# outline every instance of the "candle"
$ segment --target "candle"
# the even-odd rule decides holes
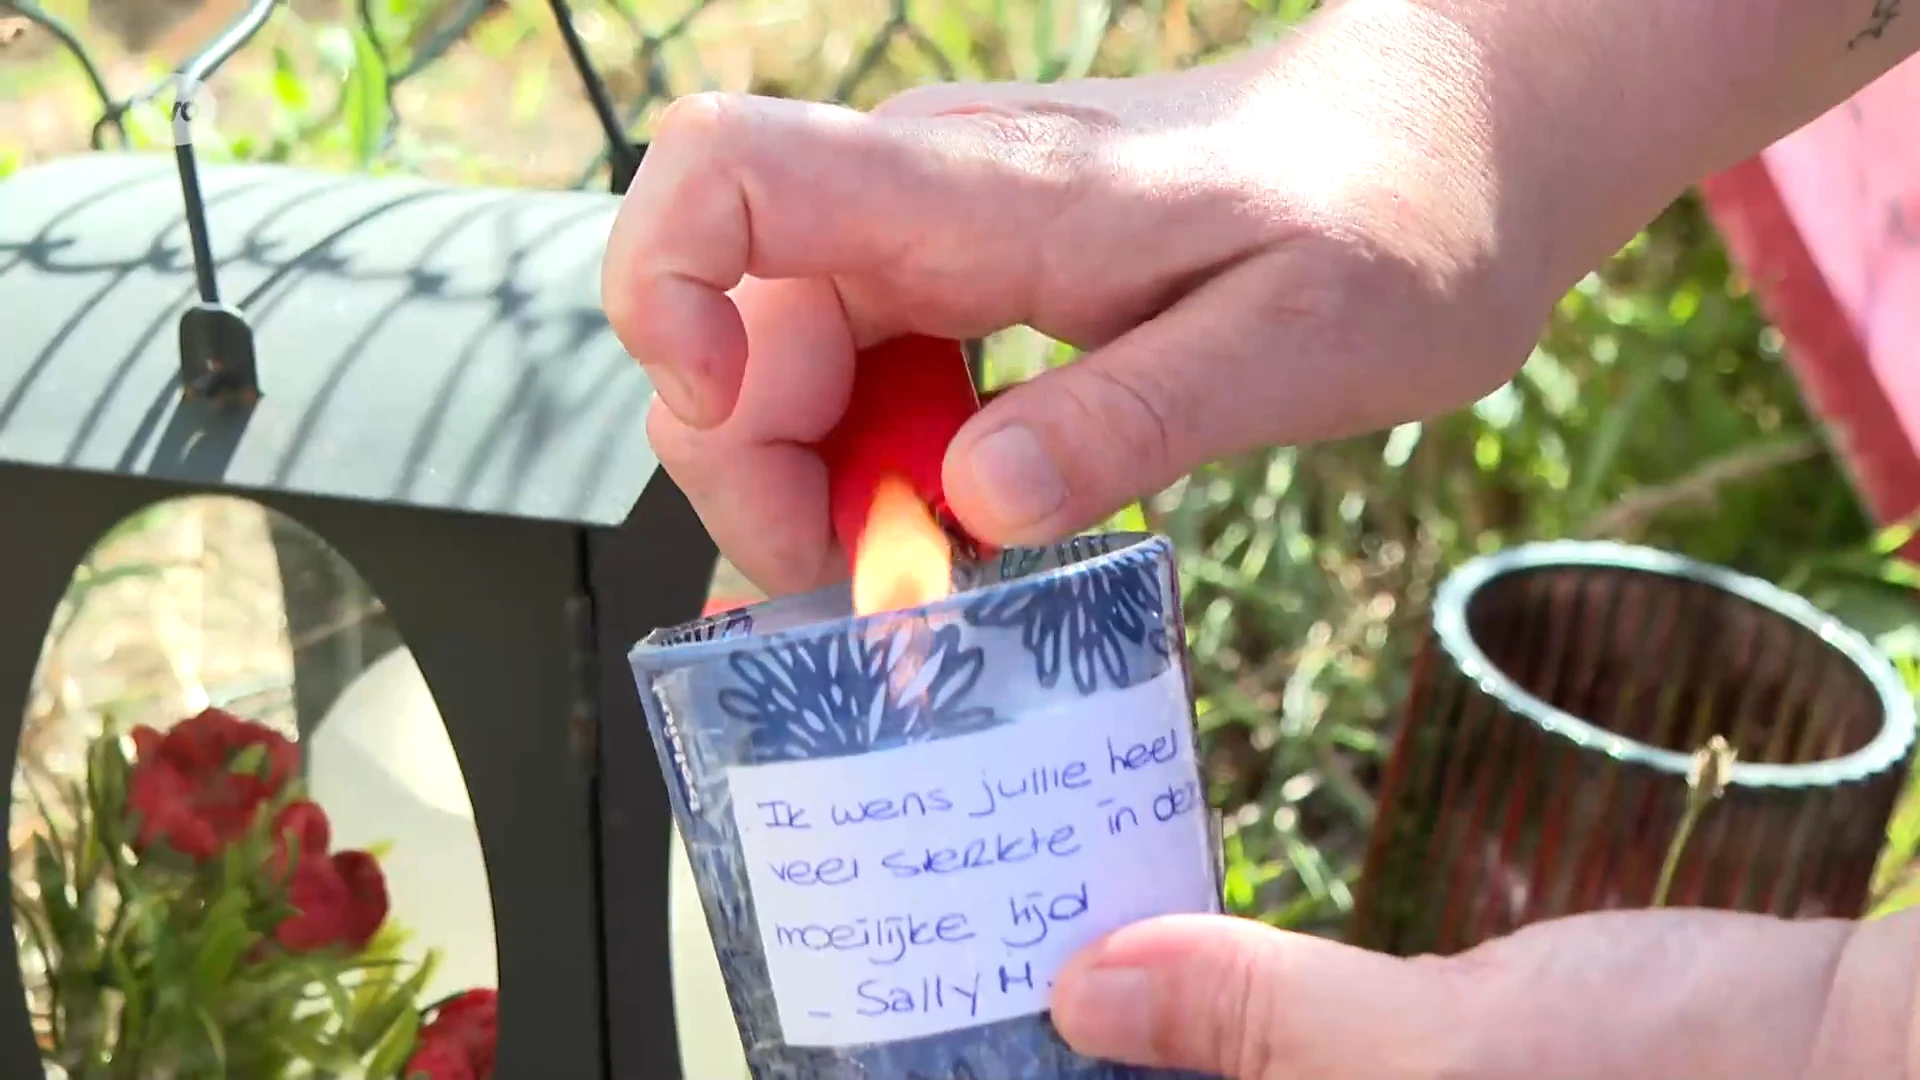
[[[1075,951],[1115,928],[1159,914],[1221,910],[1217,835],[1197,764],[1171,545],[1162,537],[1117,533],[955,565],[947,594],[898,610],[856,616],[851,583],[730,612],[650,635],[630,656],[750,1068],[756,1080],[1052,1080],[1116,1080],[1181,1076],[1084,1059],[1064,1046],[1046,1016],[1051,977]]]
[[[847,402],[842,418],[817,447],[829,475],[830,523],[852,569],[873,511],[889,480],[898,480],[922,502],[965,554],[978,553],[983,547],[962,528],[946,506],[942,473],[947,446],[981,405],[961,348],[956,341],[912,335],[888,341],[859,353]]]

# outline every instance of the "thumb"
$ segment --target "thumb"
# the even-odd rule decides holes
[[[1303,355],[1327,356],[1331,350],[1311,337],[1312,320],[1297,314],[1274,315],[1276,278],[1271,268],[1256,260],[1233,265],[1162,312],[1067,365],[1052,369],[993,396],[952,441],[943,470],[944,496],[963,525],[980,538],[999,545],[1049,543],[1097,522],[1131,501],[1154,494],[1205,463],[1273,443],[1307,441],[1365,429],[1378,418],[1355,409],[1349,385],[1362,366],[1348,358],[1349,378],[1292,378],[1285,361]],[[1267,319],[1256,325],[1248,313],[1262,310]]]
[[[1066,1041],[1081,1054],[1140,1065],[1189,1070],[1241,1080],[1407,1080],[1453,1074],[1444,1067],[1462,1029],[1462,1004],[1443,963],[1401,960],[1321,939],[1281,931],[1253,921],[1220,916],[1170,916],[1125,927],[1082,952],[1056,977],[1052,1000],[1052,1020]]]

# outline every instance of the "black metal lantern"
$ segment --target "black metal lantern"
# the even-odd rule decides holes
[[[502,1078],[679,1076],[668,968],[668,810],[624,654],[645,632],[698,614],[715,553],[687,503],[659,469],[642,433],[650,386],[607,329],[598,300],[597,269],[617,200],[608,194],[509,192],[251,166],[200,170],[211,259],[201,264],[182,219],[177,163],[162,157],[97,153],[28,169],[0,186],[0,568],[8,601],[0,615],[0,697],[24,702],[50,616],[78,560],[107,529],[154,502],[203,492],[241,495],[307,527],[367,578],[405,638],[442,714],[466,780],[489,874],[502,1002],[498,1073]],[[231,364],[222,386],[195,385],[195,330],[181,316],[195,306],[195,268],[211,274],[251,335],[253,371]],[[40,1075],[17,967],[0,963],[0,1076]],[[308,727],[337,695],[322,636],[293,662],[301,724]],[[331,588],[284,537],[280,545],[290,618]],[[19,713],[2,711],[8,743],[17,742]]]
[[[1357,943],[1398,954],[1452,953],[1542,918],[1658,902],[1799,916],[1858,916],[1914,748],[1915,706],[1890,664],[1856,633],[1797,597],[1756,579],[1658,551],[1605,543],[1534,544],[1469,562],[1442,585],[1383,789],[1352,928]],[[1717,802],[1699,794],[1695,751],[1719,736],[1737,754]]]

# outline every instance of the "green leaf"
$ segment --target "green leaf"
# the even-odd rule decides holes
[[[515,123],[526,123],[537,118],[548,106],[551,88],[551,76],[546,66],[524,68],[517,72],[513,81],[511,95],[510,116]]]
[[[1078,0],[1075,29],[1063,66],[1061,77],[1069,80],[1083,78],[1089,73],[1098,57],[1101,45],[1105,39],[1113,11],[1111,0]]]
[[[1595,506],[1601,484],[1617,477],[1617,462],[1629,433],[1635,429],[1645,407],[1662,382],[1659,371],[1650,366],[1636,370],[1629,378],[1627,390],[1606,411],[1600,423],[1593,431],[1577,471],[1578,477],[1568,498],[1568,503],[1578,511],[1585,511]]]
[[[1251,910],[1256,900],[1255,890],[1250,876],[1244,864],[1228,866],[1224,879],[1224,897],[1229,908],[1236,912]]]
[[[366,1080],[396,1080],[414,1050],[421,1024],[421,1017],[417,1008],[404,1009],[399,1019],[389,1031],[367,1064],[365,1071]]]
[[[352,996],[340,979],[338,971],[326,960],[314,959],[306,966],[311,978],[320,985],[335,1016],[344,1024],[353,1013]]]
[[[99,896],[97,888],[108,859],[95,824],[98,819],[89,811],[94,795],[80,783],[69,781],[63,785],[68,805],[74,808],[76,821],[71,831],[74,849],[62,853],[73,862],[72,879],[73,904],[80,919],[90,928],[97,925]],[[91,769],[85,781],[91,785]]]
[[[431,949],[418,969],[395,992],[355,1015],[348,1030],[346,1042],[359,1054],[364,1054],[383,1044],[394,1028],[410,1012],[417,1014],[415,1003],[438,963],[439,954]]]
[[[1878,919],[1901,912],[1920,904],[1920,875],[1909,877],[1882,898],[1867,915],[1868,919]]]
[[[39,906],[53,935],[63,952],[84,952],[92,929],[82,925],[69,893],[70,879],[63,852],[56,849],[44,836],[36,835],[33,840],[35,881],[39,894]]]
[[[126,813],[127,786],[130,776],[131,766],[123,750],[118,732],[109,721],[107,732],[89,744],[87,776],[88,802],[96,828],[101,834],[102,843],[111,846],[119,834],[119,826]]]
[[[227,1046],[222,1027],[204,1007],[197,1007],[194,1011],[194,1015],[206,1040],[210,1054],[218,1070],[216,1075],[224,1077],[227,1072]]]
[[[344,117],[356,166],[363,169],[370,165],[383,149],[387,139],[390,118],[387,99],[389,75],[381,55],[363,29],[356,28],[352,34],[352,61],[346,85],[343,89]]]
[[[149,994],[145,991],[146,983],[137,976],[127,952],[124,938],[117,938],[110,941],[106,954],[107,964],[115,985],[121,989],[121,1041],[123,1045],[141,1045],[147,1025]]]
[[[39,819],[41,828],[54,848],[58,850],[68,850],[69,843],[57,824],[50,805],[44,799],[30,772],[22,784]]]
[[[974,34],[962,5],[955,3],[935,5],[926,13],[926,21],[923,26],[929,38],[961,79],[978,80],[986,74],[973,56]]]
[[[64,1045],[63,1022],[62,980],[56,975],[66,962],[63,953],[58,949],[50,929],[45,926],[39,907],[17,885],[12,892],[16,921],[21,927],[29,947],[39,955],[51,977],[47,980],[48,1012],[51,1019],[51,1034],[55,1045]]]
[[[233,976],[241,960],[257,939],[245,920],[251,900],[244,891],[230,891],[222,894],[208,909],[193,962],[192,985],[196,996],[205,999],[215,998]]]
[[[255,743],[245,747],[231,759],[226,770],[230,773],[245,776],[263,777],[266,771],[267,761],[267,751],[263,744]]]
[[[1882,528],[1875,533],[1871,541],[1871,550],[1880,555],[1891,555],[1911,541],[1915,535],[1916,524],[1920,524],[1920,516],[1912,516]]]
[[[324,1015],[304,1017],[292,1024],[283,1026],[275,1033],[275,1042],[295,1058],[328,1072],[347,1071],[360,1063],[344,1046],[333,1042],[328,1038],[326,1027],[331,1018]]]
[[[272,88],[275,99],[290,111],[305,113],[311,106],[310,95],[289,50],[280,44],[273,49],[274,63],[272,78]]]

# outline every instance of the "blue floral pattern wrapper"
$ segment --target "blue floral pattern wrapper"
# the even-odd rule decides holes
[[[768,884],[769,805],[733,798],[747,768],[762,777],[825,767],[919,761],[1013,737],[1056,746],[1072,725],[1105,715],[1129,693],[1151,695],[1154,722],[1169,734],[1127,756],[1107,737],[1108,758],[1077,763],[1066,775],[1086,786],[1100,767],[1154,761],[1164,794],[1133,811],[1101,809],[1115,834],[1147,836],[1157,820],[1172,822],[1154,849],[1163,865],[1096,866],[1088,871],[1177,878],[1182,911],[1220,911],[1220,874],[1213,822],[1201,796],[1172,548],[1163,537],[1128,534],[1086,537],[1045,549],[1008,549],[995,560],[956,568],[953,596],[914,611],[853,618],[846,585],[779,600],[654,633],[630,657],[754,1080],[1174,1080],[1192,1075],[1100,1062],[1077,1055],[1060,1040],[1043,1009],[1003,1000],[1023,1014],[957,1022],[934,1017],[936,998],[950,1011],[992,994],[994,977],[943,993],[939,977],[862,981],[857,999],[791,976],[783,999],[754,893]],[[983,928],[951,951],[986,966],[1008,994],[1008,937],[995,941]],[[791,862],[778,883],[831,884],[840,859]],[[981,781],[987,802],[1057,786],[1061,772],[1032,782]],[[895,874],[962,870],[944,851],[921,849]],[[908,920],[892,939],[901,951],[932,941],[932,922]],[[1016,891],[1041,860],[985,868]],[[867,925],[857,890],[815,891],[808,898],[846,896],[846,923]],[[1097,817],[1068,847],[1106,842]],[[801,1037],[783,1032],[782,1007],[791,1026],[855,1035]],[[1052,911],[1069,919],[1087,911],[1085,882],[1078,899]],[[893,1022],[886,1001],[899,1013],[901,1037],[866,1037]],[[846,789],[811,792],[817,801],[855,799]],[[875,966],[896,961],[874,947],[865,954]],[[1037,828],[1022,858],[1044,846]],[[813,925],[814,947],[827,948],[822,926]],[[956,890],[987,875],[954,876]],[[798,948],[783,926],[777,947]],[[836,806],[832,824],[845,825],[848,811]],[[1048,929],[1036,908],[1028,926]],[[867,859],[869,878],[888,876]]]

